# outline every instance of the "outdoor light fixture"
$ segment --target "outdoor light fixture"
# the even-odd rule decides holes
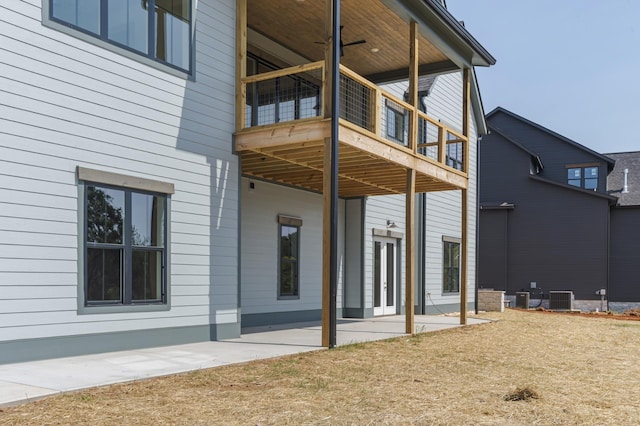
[[[398,227],[395,223],[395,222],[388,219],[387,218],[386,224],[387,222],[387,228],[398,228]]]

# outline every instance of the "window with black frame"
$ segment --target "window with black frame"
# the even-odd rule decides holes
[[[585,167],[567,167],[567,182],[569,185],[597,191],[598,185],[598,166],[589,166]]]
[[[166,303],[166,242],[167,225],[166,221],[167,199],[165,195],[144,192],[128,189],[95,184],[87,184],[85,191],[85,306],[106,305],[123,305],[161,303]]]
[[[300,230],[302,223],[301,219],[278,215],[279,229],[278,264],[278,299],[298,299],[300,295],[299,288],[299,271],[300,241]]]
[[[460,242],[452,239],[443,239],[443,293],[458,293],[460,290],[459,286],[460,284]]]
[[[49,0],[49,19],[82,32],[109,43],[189,73],[191,69],[191,27],[192,23],[191,12],[191,0]]]

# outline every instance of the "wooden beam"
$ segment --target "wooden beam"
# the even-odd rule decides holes
[[[325,118],[330,118],[332,115],[331,107],[332,81],[331,73],[333,60],[332,50],[333,40],[333,30],[332,26],[333,16],[333,4],[332,0],[325,0],[325,44],[324,57],[325,63],[323,79],[323,110]]]
[[[461,218],[462,225],[461,236],[461,246],[460,261],[461,265],[460,290],[460,324],[465,325],[467,324],[467,308],[468,272],[468,195],[469,191],[464,188],[461,192],[461,203],[462,207]]]
[[[468,219],[469,215],[468,202],[469,191],[466,189],[461,190],[462,222],[461,255],[460,304],[461,304],[460,321],[463,325],[467,323],[467,300],[468,278]],[[468,67],[463,70],[463,121],[462,130],[463,136],[467,138],[467,142],[464,145],[464,172],[469,173],[470,117],[470,83],[471,71]]]
[[[469,139],[470,133],[470,111],[471,103],[470,99],[471,87],[471,71],[468,67],[463,70],[463,96],[462,111],[463,115],[462,126],[462,133],[467,139],[466,143],[464,143],[464,170],[467,174],[469,171],[469,154],[470,150],[469,147],[470,143]]]
[[[330,269],[331,239],[331,188],[331,138],[326,138],[325,141],[323,174],[323,183],[322,187],[323,195],[322,262],[322,347],[330,347],[330,311],[331,299],[330,278],[331,280]]]
[[[416,173],[415,169],[409,169],[406,173],[406,201],[405,206],[406,212],[406,225],[405,236],[406,248],[405,252],[406,260],[405,262],[406,266],[406,294],[405,309],[406,327],[405,332],[410,335],[415,333],[414,315],[415,261],[415,195]]]
[[[236,134],[234,147],[236,152],[293,144],[297,144],[304,142],[323,141],[325,138],[330,136],[330,121],[323,120],[321,121],[309,121],[302,123],[298,122],[282,124],[267,128],[247,130]]]
[[[377,84],[382,84],[396,82],[404,80],[406,81],[409,75],[409,68],[400,68],[395,70],[380,73],[365,75],[366,79]],[[451,61],[447,60],[440,62],[420,65],[418,69],[419,75],[424,76],[422,75],[442,74],[460,70],[459,67]]]
[[[409,103],[412,107],[411,111],[409,127],[409,148],[415,153],[417,152],[418,122],[418,112],[419,108],[418,89],[419,45],[418,23],[414,21],[411,21],[410,26],[410,60],[409,71],[410,69],[408,95],[409,93]]]
[[[235,124],[236,132],[244,127],[245,121],[246,89],[246,85],[243,84],[243,80],[246,76],[247,42],[247,0],[236,0],[236,92],[235,107],[236,105],[235,116],[236,120]]]

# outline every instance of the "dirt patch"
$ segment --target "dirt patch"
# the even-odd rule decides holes
[[[640,417],[640,387],[637,382],[640,372],[640,324],[636,321],[611,321],[606,317],[528,312],[509,309],[503,313],[487,313],[482,316],[495,321],[486,324],[284,357],[93,389],[51,397],[20,406],[3,408],[0,417],[1,425],[57,425],[80,424],[103,425],[214,424],[237,425],[350,425],[354,424],[451,425],[471,424],[488,425],[572,425],[637,424]],[[506,394],[514,394],[514,399],[505,400]]]
[[[510,392],[504,396],[504,401],[528,401],[534,399],[540,399],[540,396],[537,391],[534,390],[529,387],[521,387],[523,388],[518,388],[511,392]]]
[[[516,310],[524,312],[543,313],[559,315],[568,315],[589,318],[600,318],[617,320],[640,321],[640,310],[635,309],[626,311],[621,313],[610,312],[584,312],[572,311],[572,312],[548,310],[543,308],[529,309],[530,310],[514,308]]]

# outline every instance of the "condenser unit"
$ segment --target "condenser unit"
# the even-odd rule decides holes
[[[529,307],[530,292],[516,292],[516,308],[524,309],[528,309]]]
[[[573,310],[573,291],[549,291],[549,309],[554,310]]]

